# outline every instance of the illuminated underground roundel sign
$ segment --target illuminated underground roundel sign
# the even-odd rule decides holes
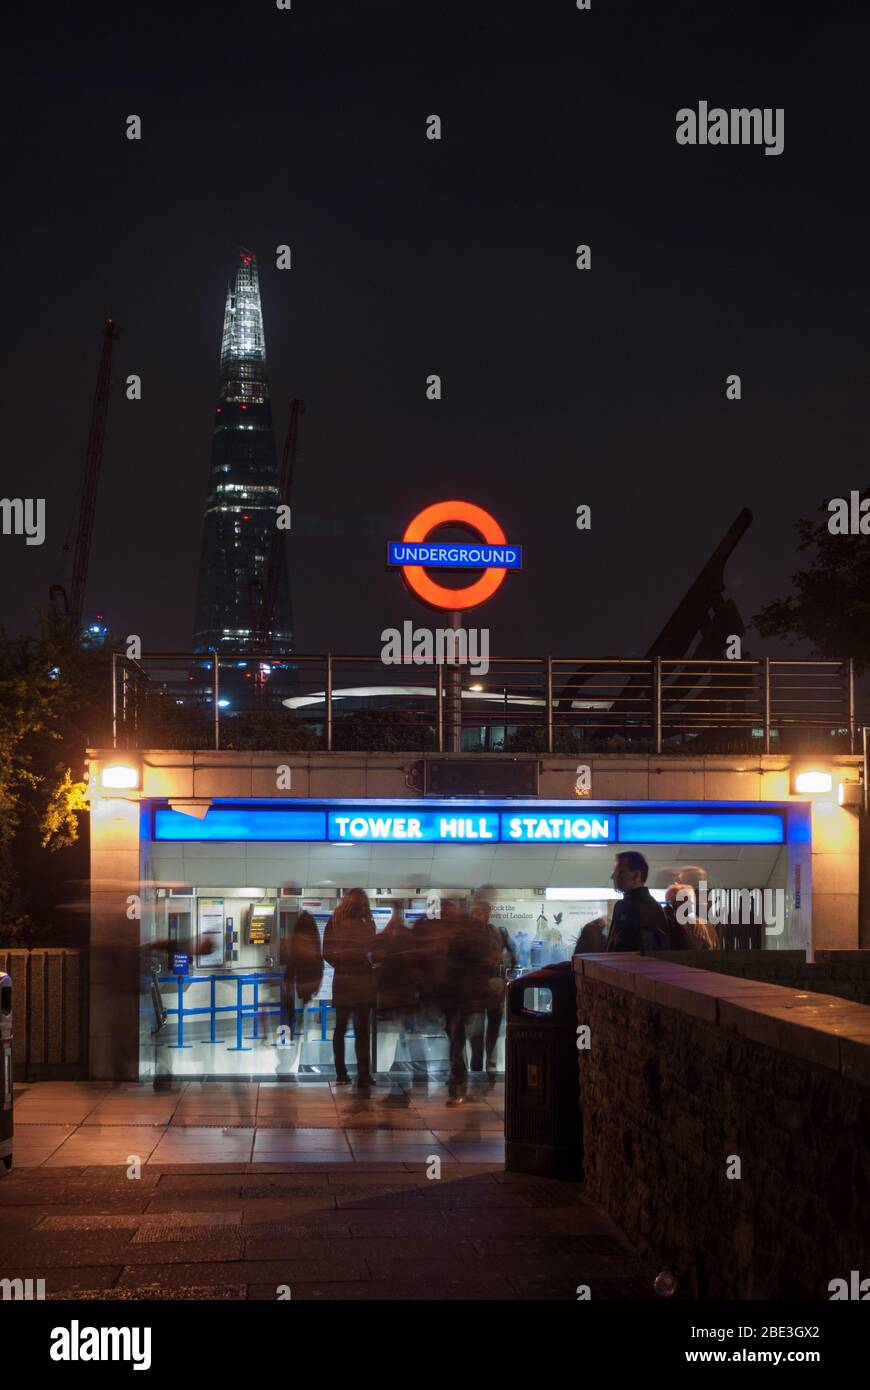
[[[387,564],[401,568],[405,581],[414,594],[430,607],[446,610],[463,610],[475,607],[489,599],[500,587],[508,570],[521,568],[521,547],[508,543],[502,527],[491,514],[473,503],[454,500],[431,505],[416,515],[408,525],[401,541],[388,544]],[[444,568],[483,568],[480,578],[462,588],[451,588],[440,584],[425,573],[425,567]],[[442,525],[462,525],[480,536],[480,543],[446,543],[428,542],[428,536]]]

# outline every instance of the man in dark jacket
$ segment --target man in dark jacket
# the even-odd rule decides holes
[[[615,905],[607,946],[607,951],[640,952],[671,948],[664,912],[645,885],[650,868],[643,855],[633,850],[617,854],[612,877],[614,888],[623,894],[622,900]]]

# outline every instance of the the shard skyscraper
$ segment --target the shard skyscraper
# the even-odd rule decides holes
[[[233,286],[228,287],[222,339],[218,398],[214,419],[208,494],[204,521],[193,644],[195,651],[248,652],[263,640],[265,629],[270,633],[269,648],[275,654],[292,651],[291,601],[284,546],[280,548],[280,572],[271,587],[275,595],[273,614],[264,614],[263,605],[279,498],[279,473],[272,420],[261,301],[255,254],[242,249]]]

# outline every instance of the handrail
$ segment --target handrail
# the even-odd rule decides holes
[[[854,660],[669,657],[492,657],[483,676],[450,664],[462,687],[451,695],[464,737],[463,750],[552,753],[608,751],[602,744],[618,739],[631,750],[667,754],[686,744],[699,751],[787,751],[801,732],[829,751],[860,752],[862,724],[870,723],[870,712],[859,712]],[[264,714],[307,730],[301,746],[311,749],[444,752],[447,712],[442,669],[438,662],[386,665],[377,654],[292,653],[267,656],[260,652],[150,653],[133,661],[119,650],[112,655],[112,745],[214,748],[281,747],[283,723],[263,726],[274,731],[273,742],[244,743]],[[364,745],[352,741],[362,712],[369,718]]]

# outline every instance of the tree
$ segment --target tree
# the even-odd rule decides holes
[[[812,552],[809,563],[790,577],[795,593],[771,601],[751,620],[761,636],[783,639],[789,646],[802,641],[811,643],[813,657],[822,659],[853,658],[858,673],[870,666],[870,535],[831,534],[828,524],[831,517],[826,502],[818,508],[824,518],[819,521],[803,518],[796,522],[800,551]],[[869,486],[860,492],[861,499],[870,496]]]
[[[15,931],[29,925],[27,902],[18,871],[23,841],[35,835],[41,847],[53,852],[74,845],[79,833],[79,818],[86,808],[86,784],[81,778],[87,742],[104,737],[109,703],[108,649],[83,649],[68,622],[52,613],[40,618],[36,633],[13,637],[0,628],[0,930]]]

